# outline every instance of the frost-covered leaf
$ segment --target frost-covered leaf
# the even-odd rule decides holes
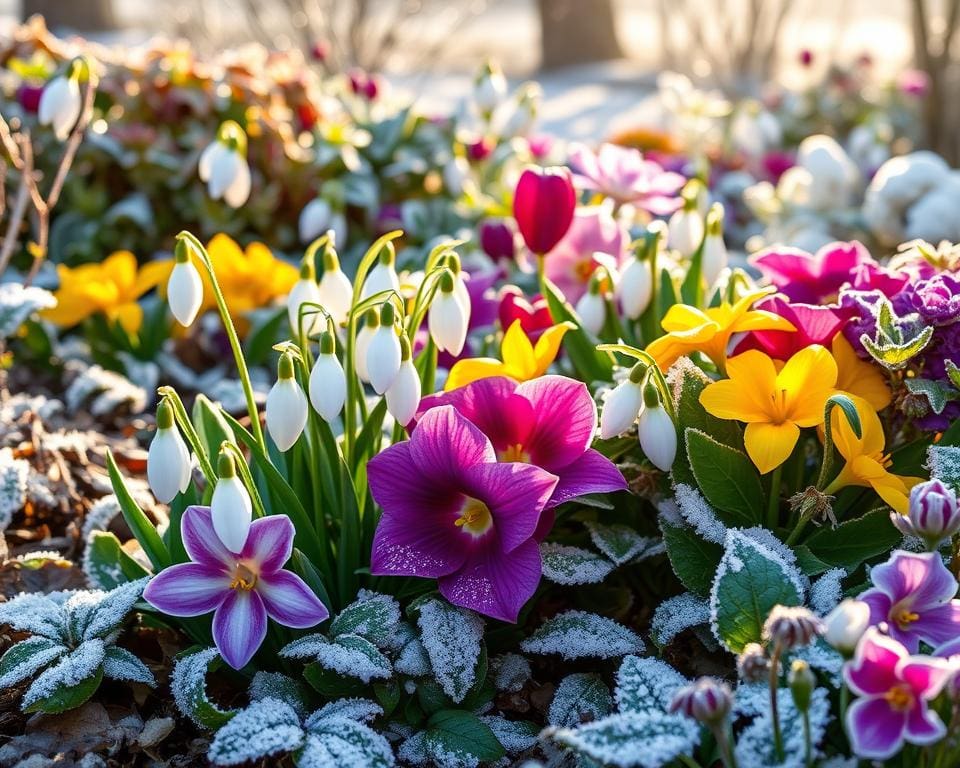
[[[799,659],[806,661],[811,667],[825,674],[830,680],[834,687],[839,688],[841,684],[841,676],[844,658],[837,650],[830,646],[821,638],[817,638],[812,644],[795,649],[790,655],[790,660]]]
[[[678,634],[687,629],[700,625],[709,623],[710,617],[710,610],[708,601],[688,592],[667,599],[658,606],[654,614],[651,624],[651,634],[655,642],[662,647],[670,643]]]
[[[356,601],[344,609],[333,621],[330,627],[330,635],[335,637],[344,634],[352,634],[361,636],[381,646],[391,631],[400,620],[400,609],[398,603],[394,597],[366,590],[361,590]]]
[[[98,687],[103,675],[102,667],[105,651],[103,639],[96,638],[86,641],[39,675],[25,692],[22,701],[22,707],[26,712],[39,711],[50,713],[58,713],[78,706],[91,697]]]
[[[0,624],[6,624],[15,630],[43,636],[56,641],[65,640],[66,615],[62,607],[48,596],[37,593],[23,593],[6,602],[0,603]]]
[[[66,647],[56,642],[41,636],[33,636],[10,647],[0,658],[0,689],[9,687],[25,680],[44,667],[59,658],[68,651]]]
[[[106,636],[117,630],[140,598],[144,589],[149,581],[149,576],[123,584],[107,592],[94,591],[78,593],[69,599],[64,606],[70,616],[69,624],[76,639],[89,639]]]
[[[684,521],[690,526],[705,540],[712,543],[722,544],[725,539],[728,527],[718,519],[715,511],[696,488],[683,484],[678,484],[675,489],[675,498],[678,510]]]
[[[558,686],[548,712],[548,721],[552,726],[563,727],[572,727],[585,722],[598,720],[608,715],[613,709],[613,698],[607,685],[599,675],[592,673],[574,673],[564,678]]]
[[[357,635],[344,634],[331,641],[315,644],[314,660],[324,668],[356,678],[366,683],[373,679],[389,678],[392,674],[392,668],[389,660],[368,640]]]
[[[24,507],[27,499],[27,484],[30,471],[30,466],[26,460],[14,457],[11,448],[2,448],[0,452],[0,533],[9,526],[14,514]]]
[[[425,648],[418,638],[413,638],[402,648],[394,663],[395,670],[401,674],[411,677],[421,677],[431,673],[432,667],[430,659]]]
[[[293,641],[282,648],[279,653],[283,657],[295,659],[315,659],[320,650],[330,642],[326,637],[318,633],[313,633],[304,636]]]
[[[484,626],[484,622],[476,613],[454,606],[439,598],[431,598],[421,603],[418,608],[417,622],[421,632],[421,640],[429,658],[436,678],[445,693],[455,702],[461,702],[476,681],[477,664],[480,657]]]
[[[960,490],[960,447],[935,445],[928,448],[926,467],[930,470],[931,476],[940,480],[956,490]]]
[[[629,712],[610,716],[602,720],[575,728],[557,730],[550,734],[555,741],[604,765],[620,768],[659,768],[673,761],[681,754],[690,754],[699,741],[699,727],[691,721],[661,712],[649,712],[641,713]]]
[[[149,669],[139,658],[129,651],[115,646],[111,646],[105,650],[103,666],[105,676],[111,679],[142,683],[154,687],[156,683],[152,673]]]
[[[730,530],[727,535],[724,554],[716,573],[710,597],[711,627],[717,639],[732,653],[739,653],[748,642],[760,642],[762,626],[772,608],[777,605],[795,606],[803,603],[803,589],[796,572],[778,553],[735,530]]]
[[[666,711],[675,693],[688,682],[686,678],[666,663],[657,659],[628,656],[623,662],[617,674],[616,700],[621,712],[645,713]]]
[[[344,717],[330,717],[324,719],[308,733],[305,745],[297,757],[298,768],[388,768],[394,764],[394,757],[389,744],[384,737],[365,725],[354,720]]]
[[[716,543],[705,540],[698,532],[686,524],[678,514],[679,521],[673,519],[661,512],[659,521],[671,566],[679,579],[690,592],[703,597],[708,597],[712,584],[712,577],[722,556],[722,547]]]
[[[529,637],[521,643],[521,648],[529,653],[548,654],[558,654],[567,659],[590,657],[597,658],[611,658],[644,651],[644,643],[636,633],[609,618],[583,611],[570,610],[548,620]]]
[[[593,542],[605,555],[617,565],[621,565],[635,558],[642,559],[644,555],[658,544],[657,539],[642,536],[631,527],[621,524],[607,525],[594,522],[586,523]]]
[[[383,708],[375,702],[365,698],[347,698],[329,702],[308,717],[305,723],[305,727],[310,730],[326,719],[334,717],[346,718],[360,722],[367,722],[383,714]]]
[[[0,339],[6,340],[14,336],[22,324],[33,314],[38,311],[56,306],[57,300],[51,292],[39,287],[29,286],[19,283],[9,282],[0,285]]]
[[[809,593],[808,600],[811,609],[820,616],[824,616],[832,610],[840,601],[842,594],[842,580],[846,575],[846,571],[841,568],[832,568],[821,575],[812,585]]]
[[[252,702],[246,709],[237,712],[231,720],[218,730],[209,748],[208,757],[214,765],[231,766],[260,760],[296,750],[304,743],[305,735],[298,715],[290,705],[278,699],[268,698]]]
[[[540,544],[543,576],[553,582],[564,585],[578,585],[601,582],[616,567],[610,561],[598,554],[582,548],[550,542]]]
[[[705,432],[689,427],[684,432],[687,456],[698,488],[710,505],[717,510],[717,514],[727,525],[748,527],[756,524],[762,520],[764,511],[763,502],[764,496],[759,474],[745,452],[724,444]]]
[[[209,700],[206,690],[206,676],[209,666],[220,657],[216,648],[208,648],[180,658],[174,667],[170,684],[176,704],[180,712],[202,727],[214,729],[222,727],[236,714],[236,710],[224,710]]]
[[[432,715],[428,721],[426,733],[426,752],[439,763],[449,765],[470,765],[497,760],[505,755],[505,750],[496,737],[491,728],[472,713],[464,710],[443,710]]]
[[[755,719],[740,732],[735,749],[736,758],[740,768],[802,768],[805,764],[805,740],[801,716],[795,707],[789,689],[778,689],[778,706],[785,758],[782,762],[777,760],[773,742],[768,688],[762,684],[738,687],[735,700],[737,704],[754,710]],[[830,708],[827,688],[820,687],[813,692],[809,713],[812,744],[817,745],[822,740],[830,720]],[[753,701],[747,701],[746,689],[752,689]],[[815,748],[814,757],[818,756]]]
[[[944,382],[922,378],[904,378],[903,383],[911,393],[920,395],[926,399],[931,410],[936,414],[941,414],[946,407],[948,402],[957,399],[958,393],[954,387]]]
[[[493,675],[493,679],[496,690],[508,692],[519,692],[531,678],[532,672],[529,661],[521,655],[513,653],[507,653],[490,659],[490,669]]]
[[[92,365],[79,371],[64,393],[64,400],[68,409],[72,414],[85,409],[95,416],[112,416],[122,412],[135,414],[140,413],[146,408],[148,401],[147,391],[116,372],[107,370],[98,365]]]
[[[252,701],[256,701],[269,698],[277,699],[285,702],[289,705],[302,717],[306,714],[306,692],[304,687],[301,683],[285,674],[259,671],[254,676],[249,687],[248,692]]]
[[[533,723],[525,721],[513,721],[497,715],[480,716],[481,721],[489,727],[508,754],[515,755],[531,748],[536,744],[540,728]]]

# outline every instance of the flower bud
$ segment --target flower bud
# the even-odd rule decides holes
[[[336,242],[342,245],[346,242],[347,230],[346,218],[342,212],[335,210],[331,202],[321,197],[317,197],[307,203],[301,211],[298,222],[298,230],[301,243],[308,244],[315,240],[329,230],[334,230]]]
[[[297,441],[305,428],[308,416],[308,406],[307,399],[294,375],[294,363],[292,355],[288,352],[282,355],[279,363],[278,378],[268,394],[266,401],[266,425],[270,435],[281,452],[289,450]]]
[[[195,319],[202,305],[203,299],[203,284],[200,276],[189,255],[189,246],[185,240],[179,239],[175,248],[175,263],[167,283],[167,299],[172,313],[178,322],[185,327],[190,326]]]
[[[241,127],[233,121],[227,121],[220,126],[217,138],[209,144],[200,156],[198,170],[201,180],[207,183],[209,196],[215,200],[222,199],[233,208],[238,208],[244,205],[249,197],[251,189],[251,177],[246,158],[246,150],[247,138]]]
[[[400,285],[394,264],[394,254],[388,247],[381,252],[377,263],[367,274],[361,293],[361,298],[366,299],[381,292],[393,290],[399,292]]]
[[[320,292],[315,279],[314,269],[311,260],[305,258],[301,266],[299,279],[290,290],[287,299],[288,318],[294,334],[298,334],[300,329],[300,310],[303,304],[321,304]],[[308,337],[322,329],[323,325],[323,317],[315,307],[308,307],[304,314],[303,321],[303,331]]]
[[[326,422],[331,423],[341,414],[346,397],[346,379],[344,370],[334,351],[334,336],[329,332],[324,332],[320,338],[320,352],[312,369],[309,381],[309,396],[312,406]]]
[[[465,158],[460,156],[452,156],[444,166],[442,174],[446,190],[451,197],[456,198],[460,197],[469,186],[470,174],[470,168],[469,164]]]
[[[891,518],[895,526],[906,535],[914,536],[923,540],[931,551],[937,550],[942,542],[953,537],[960,529],[960,513],[956,494],[947,486],[938,479],[932,479],[912,487],[910,494],[909,508],[907,516],[892,512]]]
[[[764,624],[762,634],[763,638],[770,643],[784,650],[788,650],[807,645],[824,632],[824,623],[808,609],[802,606],[792,607],[778,605],[773,608]]]
[[[708,287],[712,287],[728,263],[728,252],[724,241],[722,224],[723,220],[723,207],[718,203],[713,206],[708,217],[707,232],[704,243],[701,266],[701,273],[704,281]]]
[[[382,305],[380,319],[380,325],[373,334],[368,345],[366,356],[366,365],[370,382],[377,394],[384,394],[394,381],[399,371],[401,360],[401,348],[394,322],[394,306],[389,302]]]
[[[647,384],[644,390],[644,406],[639,415],[638,424],[638,435],[641,447],[645,455],[656,467],[665,472],[670,470],[676,457],[677,445],[676,428],[671,418],[662,405],[658,388],[652,382]]]
[[[748,643],[744,647],[737,659],[737,669],[740,679],[748,683],[762,682],[768,678],[771,663],[763,647],[758,643]]]
[[[380,324],[379,313],[372,308],[364,314],[364,323],[362,327],[357,333],[354,354],[354,363],[355,371],[360,379],[365,382],[370,381],[367,365],[367,353],[372,339]]]
[[[641,384],[645,371],[643,364],[638,364],[631,370],[629,378],[616,386],[605,399],[600,418],[600,438],[609,439],[628,431],[638,416],[643,406],[643,389]]]
[[[678,251],[685,257],[689,258],[696,251],[704,237],[704,223],[699,210],[699,183],[688,182],[683,192],[684,203],[682,208],[673,213],[668,223],[668,246]]]
[[[823,620],[824,629],[823,634],[824,640],[834,648],[846,656],[852,656],[860,639],[870,625],[870,608],[868,604],[858,600],[848,598],[840,602]]]
[[[650,263],[646,260],[632,256],[628,261],[621,274],[620,283],[618,287],[618,298],[626,316],[635,321],[645,312],[651,301],[653,288],[653,282]]]
[[[400,368],[393,383],[386,392],[386,402],[387,408],[398,424],[405,426],[412,421],[420,404],[421,394],[421,384],[419,375],[413,363],[409,341],[405,336],[401,336],[401,361]]]
[[[439,350],[448,352],[457,357],[463,350],[468,329],[468,320],[461,299],[455,295],[455,280],[449,272],[441,275],[439,289],[435,294],[428,312],[428,330]]]
[[[595,336],[599,335],[606,321],[607,308],[605,300],[601,292],[601,287],[599,277],[595,274],[591,277],[588,289],[577,302],[576,312],[580,319],[583,328]]]
[[[168,400],[163,399],[157,409],[157,430],[149,448],[147,464],[147,475],[149,484],[157,500],[163,503],[170,503],[178,494],[186,491],[192,477],[192,465],[190,453],[174,422],[173,410]]]
[[[323,273],[320,280],[318,290],[320,304],[330,313],[335,323],[342,324],[346,323],[351,308],[353,288],[350,280],[340,268],[339,260],[332,243],[328,243],[323,254]]]
[[[498,66],[492,62],[488,61],[479,70],[474,80],[474,101],[480,113],[488,119],[493,112],[506,97],[507,85],[504,75]]]
[[[527,247],[534,254],[543,255],[552,250],[568,231],[573,221],[576,204],[576,196],[570,172],[567,168],[526,169],[521,175],[515,190],[513,206],[514,216]]]
[[[707,725],[718,725],[726,719],[732,707],[733,695],[729,685],[710,677],[701,677],[693,683],[682,688],[675,694],[669,706],[669,712],[678,713]]]
[[[505,260],[512,261],[516,253],[516,241],[514,231],[505,220],[487,219],[479,225],[479,239],[481,248],[489,257],[495,261]]]
[[[807,662],[797,659],[792,662],[790,671],[788,675],[788,682],[794,703],[799,712],[804,713],[809,710],[812,694],[816,686],[816,677]]]
[[[56,138],[61,142],[66,141],[79,118],[82,110],[82,100],[79,85],[79,66],[72,64],[69,76],[63,75],[52,78],[45,86],[41,95],[38,110],[38,117],[41,125],[50,125]]]
[[[211,504],[211,516],[215,532],[222,543],[233,553],[238,553],[242,550],[247,538],[252,518],[252,502],[249,494],[237,474],[234,457],[224,450],[220,455],[218,463],[218,479],[212,495]]]

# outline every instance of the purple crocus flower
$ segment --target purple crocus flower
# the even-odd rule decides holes
[[[859,641],[854,658],[844,666],[844,678],[849,688],[860,697],[847,709],[846,726],[853,752],[863,759],[884,760],[896,754],[906,742],[919,745],[933,744],[944,737],[947,731],[939,716],[927,704],[938,695],[952,674],[952,666],[944,659],[925,656],[911,656],[903,645],[892,638],[883,635],[875,628],[870,628]]]
[[[841,287],[850,282],[855,268],[864,263],[875,263],[866,248],[858,241],[829,243],[822,248],[814,255],[800,249],[776,246],[765,250],[752,258],[752,263],[784,294],[792,301],[811,304],[818,304],[835,299]]]
[[[869,574],[874,586],[858,597],[870,606],[872,626],[883,622],[887,624],[889,634],[913,653],[918,652],[920,640],[937,647],[960,634],[960,600],[953,599],[957,592],[957,581],[943,563],[938,553],[932,552],[919,554],[896,550],[887,562],[873,568]]]
[[[144,599],[163,613],[180,617],[198,616],[213,611],[213,639],[223,658],[236,670],[244,667],[260,647],[266,635],[268,616],[281,625],[294,628],[312,627],[329,617],[328,610],[300,578],[282,567],[292,554],[294,527],[287,516],[275,515],[254,520],[241,553],[232,553],[220,541],[214,530],[209,506],[192,506],[187,508],[182,517],[183,544],[192,562],[173,565],[155,575],[144,591]]]
[[[535,532],[559,478],[531,464],[498,462],[492,442],[475,426],[450,405],[430,409],[418,422],[409,441],[393,444],[368,462],[368,479],[374,500],[384,509],[374,536],[371,558],[371,574],[436,578],[441,593],[452,603],[504,621],[515,622],[521,607],[535,592],[541,573],[541,560]]]
[[[623,476],[611,461],[590,447],[597,424],[597,406],[584,383],[563,376],[547,375],[519,384],[508,377],[493,377],[479,380],[451,391],[428,396],[421,401],[420,414],[438,406],[452,405],[488,437],[500,461],[531,463],[560,478],[545,508],[549,509],[581,495],[622,490],[627,487]],[[552,515],[544,515],[540,535],[546,535],[552,522]]]
[[[960,281],[955,274],[943,272],[928,279],[917,282],[908,287],[901,298],[907,301],[906,309],[917,312],[926,323],[936,326],[949,325],[957,322],[960,317]]]

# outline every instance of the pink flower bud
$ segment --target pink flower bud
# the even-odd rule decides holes
[[[552,250],[568,231],[572,222],[576,205],[576,195],[569,170],[561,167],[531,168],[523,172],[516,187],[513,206],[514,215],[526,245],[534,254],[543,255]]]
[[[481,223],[479,230],[479,237],[481,248],[494,261],[503,260],[513,261],[516,249],[515,233],[511,226],[504,220],[488,219]]]
[[[729,685],[710,677],[702,677],[693,683],[679,690],[675,695],[669,707],[669,712],[682,714],[689,718],[708,725],[714,725],[723,721],[728,715],[732,705],[733,695]]]
[[[891,519],[896,527],[904,534],[921,538],[931,550],[936,550],[944,540],[951,538],[960,530],[960,512],[956,495],[953,491],[939,480],[933,479],[917,485],[911,490],[908,515],[893,514]]]

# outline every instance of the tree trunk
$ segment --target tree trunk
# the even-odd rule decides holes
[[[623,53],[616,34],[616,16],[613,5],[614,0],[537,0],[541,30],[541,68],[552,69],[571,65],[609,60],[622,57]]]
[[[75,31],[93,32],[117,29],[117,25],[112,0],[22,0],[22,16],[26,20],[37,13],[43,16],[49,29],[67,28]]]

